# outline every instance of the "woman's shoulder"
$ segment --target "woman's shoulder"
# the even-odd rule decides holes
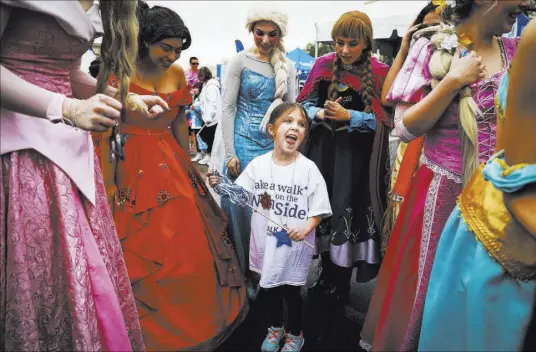
[[[177,62],[174,62],[169,68],[169,72],[177,77],[185,77],[185,71],[183,67]]]

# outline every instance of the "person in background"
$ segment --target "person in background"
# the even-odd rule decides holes
[[[221,119],[222,111],[222,102],[220,90],[220,85],[218,80],[212,76],[212,72],[206,67],[202,67],[199,71],[199,81],[204,84],[199,96],[198,108],[201,114],[204,125],[201,129],[198,135],[207,145],[206,153],[203,158],[199,160],[199,164],[206,165],[209,163],[213,146],[215,133],[217,126]]]
[[[193,95],[193,94],[192,90],[195,84],[199,81],[198,77],[199,69],[199,61],[197,57],[190,57],[189,62],[190,66],[186,71],[186,79],[190,93]]]
[[[203,128],[203,121],[201,117],[201,112],[199,106],[199,96],[203,89],[203,82],[198,82],[194,84],[193,91],[193,102],[189,109],[190,114],[190,129],[191,133],[190,135],[193,140],[193,144],[195,144],[196,151],[196,155],[190,160],[193,162],[197,162],[201,160],[205,157],[207,148],[208,146],[204,142],[199,135],[199,131]]]
[[[214,201],[189,156],[180,145],[182,135],[177,132],[177,124],[184,124],[184,107],[191,102],[183,69],[176,61],[184,50],[188,49],[191,43],[191,36],[181,17],[169,8],[157,6],[150,7],[140,0],[139,22],[140,26],[138,60],[129,91],[135,93],[156,94],[167,101],[171,110],[163,113],[156,119],[148,119],[139,114],[129,113],[120,127],[127,137],[124,147],[125,158],[116,165],[113,175],[118,191],[113,196],[113,215],[123,250],[134,295],[138,303],[138,310],[145,343],[148,350],[158,351],[171,350],[215,350],[243,320],[248,310],[244,277],[240,271],[238,261],[226,232],[226,220],[221,210]],[[111,84],[116,85],[118,80],[112,79]]]

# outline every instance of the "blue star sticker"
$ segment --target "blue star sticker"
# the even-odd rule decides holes
[[[273,236],[275,236],[277,240],[276,248],[278,248],[284,245],[288,245],[290,247],[292,246],[292,242],[288,235],[287,231],[284,229],[281,230],[273,233]]]

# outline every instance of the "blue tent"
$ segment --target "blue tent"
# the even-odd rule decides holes
[[[315,60],[313,57],[300,48],[297,48],[287,54],[287,57],[294,62],[296,70],[303,81],[307,76]]]

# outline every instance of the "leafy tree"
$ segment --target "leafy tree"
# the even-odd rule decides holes
[[[333,45],[329,44],[319,43],[318,51],[318,55],[319,57],[334,51]],[[307,44],[304,50],[305,51],[310,55],[315,58],[315,43],[313,42]]]

